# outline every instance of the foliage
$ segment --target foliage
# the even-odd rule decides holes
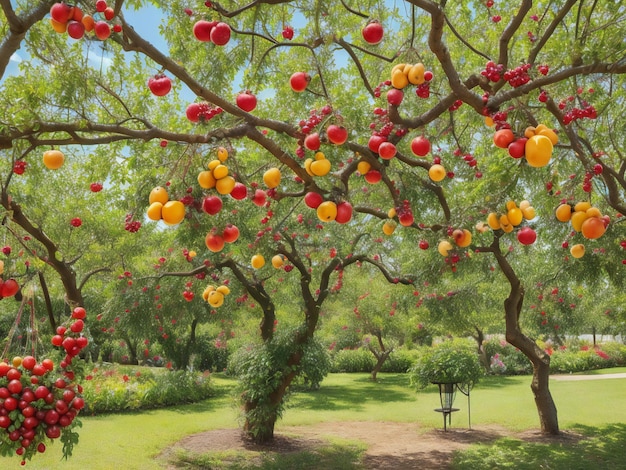
[[[382,372],[399,373],[406,373],[413,366],[420,355],[420,349],[394,349],[382,367]]]
[[[365,348],[358,348],[356,349],[343,349],[336,352],[333,357],[332,366],[332,372],[366,372],[371,371],[375,364],[375,357]]]
[[[417,390],[422,389],[432,383],[455,383],[472,385],[479,381],[484,372],[474,348],[471,342],[458,339],[441,342],[428,349],[422,349],[423,353],[409,371],[411,383]]]
[[[86,403],[85,413],[97,414],[156,408],[197,402],[208,398],[213,394],[209,374],[182,370],[176,370],[114,366],[107,364],[101,364],[94,368],[84,384],[83,389]]]
[[[560,348],[551,352],[550,369],[552,373],[573,373],[599,369],[611,368],[625,365],[626,349],[626,345],[614,343],[613,345],[608,344],[595,347],[584,346],[577,350],[569,348]]]
[[[482,346],[487,357],[493,365],[491,373],[505,373],[508,375],[530,374],[532,370],[532,365],[528,359],[519,350],[503,340],[492,339],[483,342]]]

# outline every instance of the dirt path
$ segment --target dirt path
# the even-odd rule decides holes
[[[520,439],[531,442],[577,442],[581,436],[565,433],[560,436],[548,438],[535,431],[513,433],[503,428],[495,426],[483,426],[470,429],[454,428],[447,431],[421,428],[416,423],[371,422],[330,422],[307,426],[280,427],[275,433],[275,442],[270,446],[259,446],[243,440],[239,429],[227,429],[210,431],[185,437],[163,454],[163,459],[177,448],[197,453],[231,450],[284,453],[314,449],[333,437],[361,441],[367,445],[364,461],[364,468],[375,470],[409,470],[413,469],[430,470],[441,470],[449,468],[454,451],[463,449],[475,443],[487,443],[506,436]]]

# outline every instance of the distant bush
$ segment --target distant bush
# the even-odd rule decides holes
[[[196,402],[208,398],[211,394],[210,378],[208,373],[197,373],[189,371],[130,367],[115,367],[107,364],[97,367],[88,375],[82,383],[86,414],[94,414],[155,408]]]
[[[528,358],[520,351],[505,341],[496,339],[483,342],[483,347],[487,356],[491,363],[491,373],[501,375],[517,375],[528,374],[532,372],[532,365]]]
[[[376,362],[373,354],[368,350],[364,348],[359,348],[357,349],[344,349],[337,351],[332,360],[331,372],[347,372],[351,373],[358,372],[371,372]]]
[[[393,351],[385,362],[382,367],[382,372],[402,373],[406,373],[413,365],[417,360],[420,355],[420,350],[416,349],[412,350],[404,349],[398,349]]]

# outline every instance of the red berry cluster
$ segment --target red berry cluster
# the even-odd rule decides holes
[[[50,11],[52,28],[59,33],[66,33],[73,39],[79,40],[83,38],[85,34],[93,32],[96,38],[103,41],[109,38],[112,31],[118,33],[122,31],[122,26],[117,23],[112,25],[108,22],[115,18],[115,11],[113,7],[108,6],[106,0],[97,0],[95,3],[95,12],[93,15],[84,13],[80,7],[67,4],[64,2],[58,2],[52,5]],[[103,18],[97,20],[96,13]]]
[[[375,87],[374,90],[374,94],[375,98],[379,98],[381,95],[381,91],[383,87],[387,87],[391,86],[391,80],[385,80],[387,81],[382,82]]]
[[[381,136],[386,139],[393,133],[399,137],[406,135],[408,131],[406,128],[396,128],[394,124],[389,119],[387,110],[376,106],[373,111],[375,118],[373,122],[371,122],[369,126],[372,131],[372,135]]]
[[[511,125],[507,122],[508,117],[508,113],[505,111],[500,111],[495,113],[491,116],[495,126],[496,130],[505,129],[510,129]]]
[[[540,74],[546,76],[549,72],[549,66],[544,64],[537,66],[537,69]]]
[[[511,86],[515,88],[523,85],[529,82],[532,79],[528,73],[532,65],[528,64],[524,64],[515,68],[506,71],[503,76],[504,80],[508,82]]]
[[[125,230],[132,233],[136,233],[141,227],[141,222],[133,220],[133,215],[128,213],[125,217]]]
[[[412,211],[408,200],[404,200],[401,206],[396,209],[396,211],[400,224],[406,227],[413,225],[414,221],[414,216]]]
[[[483,71],[480,73],[494,83],[500,81],[504,67],[502,64],[496,64],[492,61],[488,61]]]
[[[461,107],[463,103],[463,101],[461,100],[457,100],[449,107],[449,111],[455,111]]]
[[[542,89],[539,95],[538,100],[543,103],[547,102],[548,98],[548,95],[546,91]]]
[[[583,101],[583,108],[579,108],[575,107],[570,110],[563,115],[563,124],[567,125],[577,120],[585,118],[590,119],[597,119],[597,112],[594,106],[587,103]]]
[[[193,103],[189,104],[186,110],[186,117],[192,122],[196,123],[200,122],[202,123],[207,122],[216,116],[222,113],[223,111],[222,107],[214,106],[207,102],[203,102],[199,103]]]
[[[320,110],[316,109],[310,110],[308,118],[299,121],[300,132],[306,136],[311,134],[317,126],[321,124],[324,119],[331,114],[333,110],[330,105],[325,105]],[[304,158],[305,154],[304,143],[304,139],[298,140],[298,146],[296,150],[296,155],[300,158]]]
[[[13,172],[16,174],[21,175],[25,172],[27,165],[27,163],[23,160],[16,160],[13,166]]]
[[[424,99],[429,98],[430,94],[430,83],[429,81],[425,81],[425,82],[421,84],[416,87],[416,94],[419,98],[423,98]]]
[[[90,191],[95,193],[100,192],[103,188],[103,187],[102,183],[98,182],[95,182],[90,184]]]

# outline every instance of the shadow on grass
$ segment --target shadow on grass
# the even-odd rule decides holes
[[[489,468],[525,470],[532,470],[543,468],[554,470],[622,469],[626,468],[626,424],[618,423],[599,427],[592,427],[581,425],[575,426],[574,431],[582,433],[579,438],[539,437],[530,441],[508,438],[500,439],[491,444],[482,444],[473,446],[468,450],[456,452],[451,469],[458,470],[466,470],[480,468]]]
[[[365,403],[380,403],[404,401],[405,402],[415,400],[415,393],[409,386],[407,377],[400,375],[388,375],[375,382],[366,377],[360,377],[352,380],[349,386],[345,384],[333,385],[322,383],[320,389],[314,390],[298,391],[290,401],[290,406],[301,409],[335,411],[346,409],[357,411],[364,409]]]
[[[261,452],[243,451],[231,451],[211,452],[199,454],[187,451],[178,451],[170,460],[170,464],[177,468],[194,469],[235,470],[250,470],[254,469],[265,470],[316,470],[320,469],[329,470],[361,470],[365,468],[362,463],[365,448],[361,445],[346,443],[333,443],[323,445],[314,450],[298,450],[282,452],[265,451]]]

